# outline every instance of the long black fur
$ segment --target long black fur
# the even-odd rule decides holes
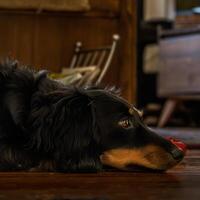
[[[86,89],[82,88],[67,87],[55,81],[48,78],[46,71],[35,72],[25,67],[18,67],[16,62],[8,61],[0,65],[0,170],[42,170],[70,172],[81,171],[97,171],[103,168],[100,158],[103,152],[118,148],[141,149],[150,144],[158,146],[170,154],[177,152],[171,156],[183,156],[176,146],[157,135],[145,126],[140,117],[133,107],[111,90],[106,90],[95,88],[90,88]],[[124,119],[129,119],[131,126],[126,128],[119,126],[119,122]],[[129,112],[130,107],[135,114]]]
[[[49,170],[71,171],[84,170],[95,170],[101,167],[98,156],[98,147],[94,137],[94,132],[97,128],[93,114],[91,100],[89,96],[85,94],[83,90],[79,89],[66,87],[48,78],[45,71],[36,73],[31,70],[24,68],[19,69],[16,63],[8,61],[0,66],[0,93],[1,97],[0,110],[0,168],[8,170],[13,169],[29,169],[40,166],[46,168],[50,168]]]

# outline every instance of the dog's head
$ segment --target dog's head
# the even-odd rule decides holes
[[[52,93],[32,100],[31,124],[33,133],[32,145],[44,152],[51,152],[51,155],[61,164],[62,168],[73,170],[96,169],[100,168],[104,165],[111,166],[120,169],[128,169],[131,165],[135,165],[157,170],[166,170],[172,167],[182,160],[184,155],[175,145],[161,137],[145,126],[139,112],[133,106],[117,95],[107,90],[97,89],[82,89],[77,90],[70,90]]]
[[[106,91],[91,91],[88,95],[93,96],[94,102],[95,111],[96,115],[95,116],[99,126],[100,130],[100,136],[101,140],[100,142],[102,150],[102,154],[100,155],[100,159],[103,164],[111,166],[122,169],[126,169],[132,165],[136,165],[141,166],[147,168],[159,170],[165,170],[174,166],[183,159],[183,152],[178,149],[175,145],[163,138],[159,136],[151,130],[143,123],[141,113],[135,108],[130,104],[123,99],[118,96],[113,94]]]

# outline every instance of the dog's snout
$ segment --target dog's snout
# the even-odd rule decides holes
[[[180,150],[176,148],[172,150],[171,153],[172,157],[176,160],[179,161],[183,159],[184,155],[183,151]]]

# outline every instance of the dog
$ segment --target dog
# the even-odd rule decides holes
[[[132,166],[139,166],[150,169],[161,171],[166,170],[174,166],[182,160],[184,155],[176,146],[155,133],[146,126],[143,122],[139,111],[125,100],[113,90],[91,87],[85,88],[67,87],[49,78],[46,71],[36,71],[20,66],[14,61],[8,60],[0,65],[0,141],[0,170],[4,170],[8,171],[13,170],[48,171],[71,172],[91,172],[104,170],[106,166],[122,170],[130,170]]]

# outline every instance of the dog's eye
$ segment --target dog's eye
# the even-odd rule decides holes
[[[129,119],[124,119],[126,120],[122,120],[118,122],[119,126],[123,127],[124,128],[128,128],[133,127],[133,124],[131,120]]]

